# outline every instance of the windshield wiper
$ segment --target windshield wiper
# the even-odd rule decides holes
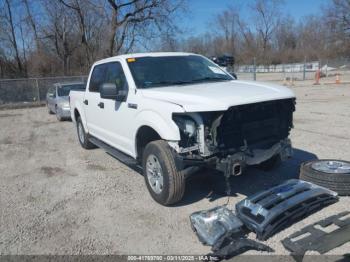
[[[146,88],[149,88],[163,86],[179,85],[183,85],[200,82],[211,81],[227,81],[231,79],[220,78],[218,77],[204,77],[206,78],[192,79],[194,80],[184,81],[166,81],[152,82],[148,82],[148,83],[143,85],[145,89]]]
[[[162,81],[158,82],[151,83],[144,85],[146,88],[151,87],[160,86],[177,85],[189,84],[193,82],[191,81],[176,81],[172,82],[168,81]]]
[[[191,82],[198,82],[213,81],[227,81],[231,79],[222,78],[218,77],[203,77],[205,78],[200,78],[191,80]]]

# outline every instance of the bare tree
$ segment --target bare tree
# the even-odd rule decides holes
[[[46,27],[47,28],[43,28],[46,38],[50,40],[52,45],[51,49],[55,52],[62,62],[64,75],[69,74],[69,60],[72,56],[73,52],[79,45],[77,40],[78,36],[75,26],[76,24],[74,19],[72,19],[72,13],[65,7],[61,5],[56,2],[52,1],[53,2],[46,2],[45,8],[48,15],[48,23]]]
[[[327,43],[326,31],[327,29],[323,19],[317,16],[309,16],[304,18],[302,23],[300,23],[297,29],[299,33],[298,40],[297,49],[301,53],[303,57],[307,57],[309,59],[319,59],[326,56],[327,50]]]
[[[299,32],[295,21],[292,17],[288,16],[283,19],[278,24],[275,28],[274,34],[272,38],[272,44],[275,51],[273,57],[273,63],[277,64],[282,63],[302,61],[304,58],[297,49],[300,31]]]
[[[94,4],[90,1],[84,0],[57,0],[62,4],[73,11],[78,21],[80,38],[80,42],[84,49],[86,64],[88,68],[96,57],[96,49],[99,45],[95,41],[101,39],[97,37],[101,31],[101,27],[104,25],[103,22],[104,17],[103,16],[102,8]]]
[[[108,45],[106,49],[106,55],[111,56],[117,53],[119,53],[126,43],[128,44],[126,49],[130,49],[135,42],[135,38],[140,34],[145,33],[145,28],[147,28],[148,33],[152,33],[152,29],[156,26],[160,31],[163,26],[171,26],[172,24],[171,15],[182,6],[183,1],[157,0],[131,0],[127,2],[122,2],[114,0],[107,0],[113,12],[106,12],[110,14],[110,28],[108,40]]]
[[[236,52],[238,39],[239,21],[240,20],[239,16],[239,12],[233,5],[226,10],[224,10],[221,14],[217,15],[215,23],[216,24],[218,25],[219,31],[223,38],[222,48],[221,53],[227,53],[234,56]]]
[[[261,59],[265,62],[269,62],[267,55],[267,50],[269,46],[269,42],[271,39],[274,31],[277,24],[280,19],[280,7],[281,1],[275,0],[255,0],[254,4],[251,7],[254,17],[256,30],[258,34],[258,39],[261,43],[262,49],[262,54]]]
[[[26,19],[25,19],[30,26],[32,30],[34,35],[34,39],[36,47],[36,48],[39,52],[41,49],[41,44],[39,36],[36,22],[34,18],[33,19],[33,15],[29,5],[28,0],[22,0],[25,8],[26,14]]]
[[[328,46],[331,47],[333,52],[331,52],[333,57],[339,55],[346,57],[350,57],[350,0],[332,0],[324,9],[322,14],[324,17],[324,23],[326,23],[329,31],[327,35],[328,42]]]
[[[331,23],[339,30],[346,34],[349,38],[350,36],[350,0],[333,0],[331,4],[328,5],[326,11],[326,15]]]
[[[23,65],[21,60],[20,55],[19,49],[16,36],[15,27],[12,11],[12,8],[10,0],[5,0],[6,7],[7,11],[5,18],[8,24],[9,28],[9,30],[8,39],[12,46],[14,50],[15,54],[15,59],[17,63],[18,69],[20,73],[23,73]]]
[[[281,13],[281,0],[254,0],[240,6],[230,6],[217,15],[213,16],[206,32],[200,35],[192,34],[186,38],[182,32],[183,23],[177,23],[185,12],[186,0],[34,0],[2,0],[0,4],[0,77],[14,77],[32,75],[86,74],[91,64],[98,59],[123,53],[147,50],[154,51],[177,51],[184,50],[203,54],[207,56],[227,54],[233,55],[238,63],[252,63],[255,56],[258,63],[283,63],[314,59],[329,59],[350,56],[350,0],[331,0],[320,14],[303,18],[299,22]],[[243,8],[251,10],[249,20],[240,15]]]

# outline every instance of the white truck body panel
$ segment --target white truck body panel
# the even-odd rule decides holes
[[[144,89],[137,89],[131,73],[125,59],[133,57],[156,56],[178,56],[195,55],[187,53],[143,53],[118,56],[105,59],[97,62],[93,65],[89,75],[85,92],[74,91],[70,92],[70,104],[72,120],[76,121],[74,112],[78,111],[82,120],[85,130],[90,134],[108,144],[133,157],[137,157],[135,137],[141,126],[148,126],[154,129],[162,139],[169,141],[180,141],[180,135],[179,128],[172,119],[173,113],[213,111],[223,111],[232,106],[295,97],[294,93],[286,87],[270,84],[234,80],[225,82],[203,83]],[[101,98],[99,93],[91,93],[88,89],[92,72],[96,65],[103,64],[110,62],[120,62],[122,66],[129,88],[127,99],[123,102]],[[100,102],[104,102],[104,110],[97,106]],[[137,105],[137,109],[130,108],[130,104]],[[88,105],[83,104],[83,100],[88,100]]]
[[[204,83],[191,85],[173,86],[148,89],[141,90],[142,95],[147,98],[151,99],[164,101],[182,106],[186,112],[217,111],[227,110],[229,107],[239,105],[280,99],[291,98],[295,96],[291,90],[285,87],[281,86],[262,83],[258,83],[250,81],[245,81],[231,80],[233,81],[226,82]]]

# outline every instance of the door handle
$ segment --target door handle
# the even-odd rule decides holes
[[[105,103],[101,102],[97,105],[101,108],[104,108],[104,104]]]
[[[86,105],[88,105],[88,100],[86,99],[82,102]]]

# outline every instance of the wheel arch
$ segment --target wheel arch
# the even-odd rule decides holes
[[[143,125],[138,128],[138,129],[136,133],[135,140],[135,146],[136,158],[141,161],[143,151],[147,144],[153,141],[162,139],[161,135],[152,127],[148,125]]]
[[[168,141],[180,141],[180,132],[178,127],[172,119],[172,115],[170,111],[165,111],[155,112],[151,110],[143,110],[136,115],[135,120],[135,124],[136,126],[133,141],[135,141],[134,150],[136,158],[139,158],[140,152],[138,149],[138,143],[137,142],[140,137],[140,131],[146,131],[152,129],[154,134],[155,132],[160,139]]]
[[[73,121],[76,122],[78,117],[80,116],[80,113],[78,109],[76,108],[75,107],[73,117]]]
[[[73,122],[76,123],[78,117],[80,116],[83,124],[84,128],[86,131],[87,132],[89,131],[87,125],[84,112],[83,111],[79,106],[75,106],[73,111],[71,108],[71,117]]]

